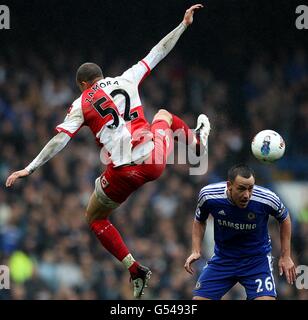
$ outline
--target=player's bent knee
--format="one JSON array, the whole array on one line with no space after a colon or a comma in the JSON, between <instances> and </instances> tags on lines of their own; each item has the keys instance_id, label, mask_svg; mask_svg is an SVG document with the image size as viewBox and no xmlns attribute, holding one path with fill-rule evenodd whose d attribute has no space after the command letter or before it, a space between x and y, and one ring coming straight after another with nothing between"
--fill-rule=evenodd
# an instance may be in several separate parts
<instances>
[{"instance_id":1,"label":"player's bent knee","mask_svg":"<svg viewBox=\"0 0 308 320\"><path fill-rule=\"evenodd\" d=\"M211 300L211 299L199 296L195 296L194 295L193 300Z\"/></svg>"},{"instance_id":2,"label":"player's bent knee","mask_svg":"<svg viewBox=\"0 0 308 320\"><path fill-rule=\"evenodd\" d=\"M88 224L90 224L94 221L96 220L100 220L107 219L111 213L113 211L110 209L108 210L100 210L94 211L86 210L85 216Z\"/></svg>"},{"instance_id":3,"label":"player's bent knee","mask_svg":"<svg viewBox=\"0 0 308 320\"><path fill-rule=\"evenodd\" d=\"M85 214L85 217L88 223L89 224L90 224L95 220L101 219L105 219L109 216L112 211L112 209L108 208L106 208L100 203L95 194L96 193L93 193L90 198Z\"/></svg>"},{"instance_id":4,"label":"player's bent knee","mask_svg":"<svg viewBox=\"0 0 308 320\"><path fill-rule=\"evenodd\" d=\"M253 300L276 300L276 298L272 296L260 296L262 297L258 297Z\"/></svg>"},{"instance_id":5,"label":"player's bent knee","mask_svg":"<svg viewBox=\"0 0 308 320\"><path fill-rule=\"evenodd\" d=\"M156 114L154 117L153 121L159 120L163 120L167 122L169 125L170 127L172 123L172 114L166 110L164 109L160 109Z\"/></svg>"}]
</instances>

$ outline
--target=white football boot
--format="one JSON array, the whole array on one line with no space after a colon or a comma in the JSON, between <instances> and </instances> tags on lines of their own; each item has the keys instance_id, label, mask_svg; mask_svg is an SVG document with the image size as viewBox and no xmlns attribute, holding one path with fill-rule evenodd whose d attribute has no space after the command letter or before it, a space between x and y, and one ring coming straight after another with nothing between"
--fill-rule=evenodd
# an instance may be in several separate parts
<instances>
[{"instance_id":1,"label":"white football boot","mask_svg":"<svg viewBox=\"0 0 308 320\"><path fill-rule=\"evenodd\" d=\"M140 297L144 294L144 290L147 286L152 273L149 268L145 267L146 266L139 265L138 268L138 273L132 277L131 278L132 283L133 281L134 297L137 298L142 298Z\"/></svg>"},{"instance_id":2,"label":"white football boot","mask_svg":"<svg viewBox=\"0 0 308 320\"><path fill-rule=\"evenodd\" d=\"M207 153L208 145L208 137L211 129L210 124L208 117L204 114L200 114L198 117L197 121L197 125L195 129L195 133L197 138L200 142L200 146L196 151L197 156L199 156L203 155Z\"/></svg>"}]
</instances>

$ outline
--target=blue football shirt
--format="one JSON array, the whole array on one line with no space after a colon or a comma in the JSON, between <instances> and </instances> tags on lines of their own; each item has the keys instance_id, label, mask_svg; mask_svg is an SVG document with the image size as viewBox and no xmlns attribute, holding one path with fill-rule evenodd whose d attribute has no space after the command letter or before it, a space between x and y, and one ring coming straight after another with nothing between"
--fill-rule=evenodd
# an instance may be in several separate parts
<instances>
[{"instance_id":1,"label":"blue football shirt","mask_svg":"<svg viewBox=\"0 0 308 320\"><path fill-rule=\"evenodd\" d=\"M238 208L227 196L227 182L222 182L208 185L201 189L195 214L195 219L200 222L207 220L210 213L214 219L214 234L215 246L214 253L219 256L233 258L253 256L271 252L271 240L268 231L268 223L269 215L273 216L280 222L286 219L289 213L287 209L276 194L268 189L255 185L253 189L252 196L246 208Z\"/></svg>"}]
</instances>

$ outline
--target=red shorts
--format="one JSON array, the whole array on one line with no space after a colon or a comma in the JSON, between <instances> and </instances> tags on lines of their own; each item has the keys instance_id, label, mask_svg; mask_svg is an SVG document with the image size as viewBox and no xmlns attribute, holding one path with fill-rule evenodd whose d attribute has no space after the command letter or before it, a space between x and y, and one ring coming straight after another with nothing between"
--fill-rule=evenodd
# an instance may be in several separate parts
<instances>
[{"instance_id":1,"label":"red shorts","mask_svg":"<svg viewBox=\"0 0 308 320\"><path fill-rule=\"evenodd\" d=\"M129 196L133 192L146 183L155 180L161 176L166 166L166 161L173 148L173 141L172 132L167 122L163 120L156 120L151 126L151 131L153 134L154 148L150 157L151 161L147 161L143 164L133 165L127 165L113 168L112 164L108 165L106 170L101 174L101 183L103 190L107 197L115 202L120 203L124 202ZM157 161L152 159L160 159Z\"/></svg>"}]
</instances>

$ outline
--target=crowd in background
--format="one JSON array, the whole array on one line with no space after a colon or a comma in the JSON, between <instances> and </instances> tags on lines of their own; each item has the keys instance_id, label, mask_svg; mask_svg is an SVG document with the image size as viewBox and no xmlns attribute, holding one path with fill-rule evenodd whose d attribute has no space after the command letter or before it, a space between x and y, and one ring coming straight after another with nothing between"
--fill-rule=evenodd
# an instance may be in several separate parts
<instances>
[{"instance_id":1,"label":"crowd in background","mask_svg":"<svg viewBox=\"0 0 308 320\"><path fill-rule=\"evenodd\" d=\"M175 54L173 58L161 63L143 83L140 91L147 119L151 121L156 111L162 107L180 116L193 128L198 114L204 111L209 117L212 127L209 143L209 170L204 176L189 176L188 165L169 165L158 181L148 183L135 193L112 214L111 220L120 231L135 258L152 269L153 275L145 295L145 299L190 299L197 277L210 254L213 245L209 236L205 237L203 258L194 265L196 275L192 276L185 272L183 265L190 252L191 240L191 229L198 192L206 184L225 180L228 168L237 162L244 161L250 163L257 171L257 183L269 187L276 179L293 180L308 180L308 55L299 49L274 58L265 54L252 59L246 70L244 77L235 83L217 77L211 69L197 64L188 64ZM26 167L53 135L55 126L62 122L71 103L79 95L74 78L77 67L84 61L71 51L52 52L47 49L37 53L30 50L9 53L0 58L0 183L0 264L9 265L11 273L11 290L0 290L0 299L132 299L132 289L128 273L121 264L106 251L91 232L84 219L85 206L94 187L94 180L103 170L95 140L88 128L83 128L62 152L26 179L18 181L12 189L4 189L4 183L10 172ZM268 128L276 130L285 138L288 153L280 162L272 166L266 166L251 158L250 141L257 132ZM293 253L296 263L308 265L308 219L306 210L298 221L294 221ZM277 258L273 264L279 299L308 299L307 292L288 285L283 277L278 277ZM104 74L110 76L119 75L135 62L117 58L107 66L100 55L91 54L86 59L102 65ZM277 223L270 219L270 227L274 257L279 258L279 233ZM245 294L240 286L235 286L225 299L245 299Z\"/></svg>"}]
</instances>

